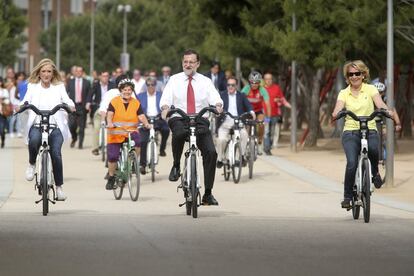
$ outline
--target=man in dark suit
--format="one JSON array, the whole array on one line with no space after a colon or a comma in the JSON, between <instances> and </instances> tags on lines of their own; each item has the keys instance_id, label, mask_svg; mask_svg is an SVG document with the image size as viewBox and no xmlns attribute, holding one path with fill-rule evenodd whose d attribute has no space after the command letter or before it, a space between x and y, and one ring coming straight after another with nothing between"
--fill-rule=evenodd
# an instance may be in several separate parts
<instances>
[{"instance_id":1,"label":"man in dark suit","mask_svg":"<svg viewBox=\"0 0 414 276\"><path fill-rule=\"evenodd\" d=\"M157 79L153 77L148 77L146 81L146 86L147 90L137 95L137 99L139 100L144 113L147 116L155 116L160 115L161 111L159 106L161 97L161 92L156 90ZM161 134L160 156L166 156L165 152L167 140L169 136L169 128L166 122L160 118L160 119L155 122L154 126L155 130L159 130ZM141 174L145 174L145 170L147 159L146 153L147 149L147 145L149 138L149 130L144 128L140 130L141 140L141 151L140 156Z\"/></svg>"},{"instance_id":2,"label":"man in dark suit","mask_svg":"<svg viewBox=\"0 0 414 276\"><path fill-rule=\"evenodd\" d=\"M84 132L86 124L87 113L90 109L90 104L87 104L89 94L91 85L87 79L83 78L83 67L77 66L75 70L75 77L69 80L67 89L70 99L75 102L76 113L70 115L69 120L69 126L71 133L72 137L72 141L70 145L73 149L78 138L79 133L79 143L78 145L79 149L83 149Z\"/></svg>"},{"instance_id":3,"label":"man in dark suit","mask_svg":"<svg viewBox=\"0 0 414 276\"><path fill-rule=\"evenodd\" d=\"M109 80L110 75L108 71L102 71L99 76L99 80L93 82L91 93L89 95L87 103L92 106L96 106L96 108L92 108L90 112L94 112L93 117L93 127L94 129L92 137L92 154L99 155L99 135L101 120L102 122L101 115L98 110L104 95L106 94L106 92L116 87L115 83Z\"/></svg>"},{"instance_id":4,"label":"man in dark suit","mask_svg":"<svg viewBox=\"0 0 414 276\"><path fill-rule=\"evenodd\" d=\"M237 81L235 77L230 77L227 81L227 91L221 91L220 95L223 101L223 106L224 110L230 113L234 116L240 116L246 112L250 112L255 119L255 114L250 103L244 94L238 91L237 90ZM224 115L218 118L217 123L218 134L217 143L217 151L218 155L217 162L217 168L221 168L223 165L222 159L224 154L224 150L227 142L229 138L229 133L234 124L233 119L228 116ZM244 164L244 155L247 143L248 135L246 129L240 129L240 139L242 151L243 159Z\"/></svg>"},{"instance_id":5,"label":"man in dark suit","mask_svg":"<svg viewBox=\"0 0 414 276\"><path fill-rule=\"evenodd\" d=\"M215 61L214 61L211 66L210 71L206 73L206 76L211 79L215 87L218 91L226 91L226 79L225 75L223 71L221 71L220 64L219 62Z\"/></svg>"}]
</instances>

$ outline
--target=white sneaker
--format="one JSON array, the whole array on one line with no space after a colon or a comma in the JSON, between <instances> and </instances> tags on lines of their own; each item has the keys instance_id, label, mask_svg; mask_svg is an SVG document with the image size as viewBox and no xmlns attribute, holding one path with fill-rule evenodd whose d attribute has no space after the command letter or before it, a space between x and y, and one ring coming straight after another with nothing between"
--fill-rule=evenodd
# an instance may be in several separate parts
<instances>
[{"instance_id":1,"label":"white sneaker","mask_svg":"<svg viewBox=\"0 0 414 276\"><path fill-rule=\"evenodd\" d=\"M65 201L67 198L67 196L65 195L61 186L56 186L56 200L59 201Z\"/></svg>"},{"instance_id":2,"label":"white sneaker","mask_svg":"<svg viewBox=\"0 0 414 276\"><path fill-rule=\"evenodd\" d=\"M30 165L30 163L26 170L25 176L27 181L31 181L35 178L34 177L36 166L34 165Z\"/></svg>"}]
</instances>

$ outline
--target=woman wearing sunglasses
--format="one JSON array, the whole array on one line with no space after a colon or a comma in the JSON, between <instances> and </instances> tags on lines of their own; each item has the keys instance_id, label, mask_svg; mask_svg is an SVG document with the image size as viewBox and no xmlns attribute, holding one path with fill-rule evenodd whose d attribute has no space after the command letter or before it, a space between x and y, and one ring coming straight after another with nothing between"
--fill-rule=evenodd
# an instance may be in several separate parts
<instances>
[{"instance_id":1,"label":"woman wearing sunglasses","mask_svg":"<svg viewBox=\"0 0 414 276\"><path fill-rule=\"evenodd\" d=\"M369 69L363 61L359 60L346 62L343 68L343 73L348 85L346 88L340 91L337 100L332 116L335 118L339 112L344 108L354 113L358 116L369 116L374 110L374 103L377 108L385 108L392 117L393 113L383 101L377 89L374 85L369 84L370 75ZM359 132L360 126L358 122L347 116L345 120L345 124L342 138L342 142L347 161L345 174L344 187L344 199L341 204L343 208L350 208L352 196L352 191L355 180L355 175L358 163L358 157L360 150L360 139ZM382 181L378 171L379 142L379 138L374 119L368 123L369 131L368 137L369 141L368 153L371 164L373 177L372 180L377 189L382 186Z\"/></svg>"}]
</instances>

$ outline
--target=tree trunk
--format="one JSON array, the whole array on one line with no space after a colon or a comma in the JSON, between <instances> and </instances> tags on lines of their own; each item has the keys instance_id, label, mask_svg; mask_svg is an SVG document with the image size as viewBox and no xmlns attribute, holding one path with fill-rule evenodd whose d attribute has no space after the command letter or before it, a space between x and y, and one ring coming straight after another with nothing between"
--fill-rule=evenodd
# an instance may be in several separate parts
<instances>
[{"instance_id":1,"label":"tree trunk","mask_svg":"<svg viewBox=\"0 0 414 276\"><path fill-rule=\"evenodd\" d=\"M305 141L304 146L307 147L317 147L317 141L320 128L319 117L319 111L320 107L319 100L322 80L325 71L323 68L319 68L313 78L312 84L311 99L310 105L309 122L309 133Z\"/></svg>"}]
</instances>

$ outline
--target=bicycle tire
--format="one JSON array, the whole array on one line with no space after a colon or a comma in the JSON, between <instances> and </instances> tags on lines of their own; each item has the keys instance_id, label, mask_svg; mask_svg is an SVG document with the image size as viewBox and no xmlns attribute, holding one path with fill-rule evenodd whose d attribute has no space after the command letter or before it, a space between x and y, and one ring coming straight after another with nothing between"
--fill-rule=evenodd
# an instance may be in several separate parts
<instances>
[{"instance_id":1,"label":"bicycle tire","mask_svg":"<svg viewBox=\"0 0 414 276\"><path fill-rule=\"evenodd\" d=\"M150 154L151 158L150 159L150 163L151 179L152 182L155 182L155 143L153 140L150 144L151 148L151 152Z\"/></svg>"},{"instance_id":2,"label":"bicycle tire","mask_svg":"<svg viewBox=\"0 0 414 276\"><path fill-rule=\"evenodd\" d=\"M104 132L100 135L101 157L102 162L105 162L106 156L106 152L105 137L105 133L101 128L101 132Z\"/></svg>"},{"instance_id":3,"label":"bicycle tire","mask_svg":"<svg viewBox=\"0 0 414 276\"><path fill-rule=\"evenodd\" d=\"M249 148L248 146L249 152L248 168L249 170L249 179L252 179L253 173L253 166L255 158L255 141L252 139L250 139L249 144Z\"/></svg>"},{"instance_id":4,"label":"bicycle tire","mask_svg":"<svg viewBox=\"0 0 414 276\"><path fill-rule=\"evenodd\" d=\"M235 184L239 183L241 177L242 165L242 157L241 146L239 142L236 142L234 146L234 159L235 161L233 165L232 166L232 171L233 181Z\"/></svg>"},{"instance_id":5,"label":"bicycle tire","mask_svg":"<svg viewBox=\"0 0 414 276\"><path fill-rule=\"evenodd\" d=\"M128 172L129 176L128 181L128 185L130 197L132 201L137 201L139 196L140 190L140 177L139 164L139 160L135 150L133 150L129 153L128 158Z\"/></svg>"},{"instance_id":6,"label":"bicycle tire","mask_svg":"<svg viewBox=\"0 0 414 276\"><path fill-rule=\"evenodd\" d=\"M230 141L228 141L225 148L223 161L223 172L225 181L228 181L230 177L231 170L230 165L230 160L227 158L228 154L229 146Z\"/></svg>"},{"instance_id":7,"label":"bicycle tire","mask_svg":"<svg viewBox=\"0 0 414 276\"><path fill-rule=\"evenodd\" d=\"M40 183L42 191L42 198L43 216L47 216L47 215L49 211L49 200L48 196L49 192L48 181L48 152L49 151L45 150L42 155L42 163L40 179Z\"/></svg>"},{"instance_id":8,"label":"bicycle tire","mask_svg":"<svg viewBox=\"0 0 414 276\"><path fill-rule=\"evenodd\" d=\"M357 220L359 219L360 213L360 207L362 207L356 204L357 202L357 197L355 194L352 199L352 214L354 219Z\"/></svg>"},{"instance_id":9,"label":"bicycle tire","mask_svg":"<svg viewBox=\"0 0 414 276\"><path fill-rule=\"evenodd\" d=\"M362 192L363 211L364 219L365 223L368 223L370 219L370 198L371 194L370 187L370 182L369 165L368 160L363 160L363 165Z\"/></svg>"},{"instance_id":10,"label":"bicycle tire","mask_svg":"<svg viewBox=\"0 0 414 276\"><path fill-rule=\"evenodd\" d=\"M113 189L113 193L116 200L120 200L122 198L124 186L125 185L121 182L123 181L118 181L118 177L116 173L115 177L117 182L120 182L115 184L117 185L116 189ZM120 170L120 169L123 164L123 158L121 153L119 159L117 163L118 168L117 171Z\"/></svg>"},{"instance_id":11,"label":"bicycle tire","mask_svg":"<svg viewBox=\"0 0 414 276\"><path fill-rule=\"evenodd\" d=\"M198 216L198 201L197 203L198 195L197 179L196 160L196 155L192 154L190 158L191 158L190 163L191 168L190 183L191 192L192 200L192 207L191 209L193 218L197 218Z\"/></svg>"}]
</instances>

